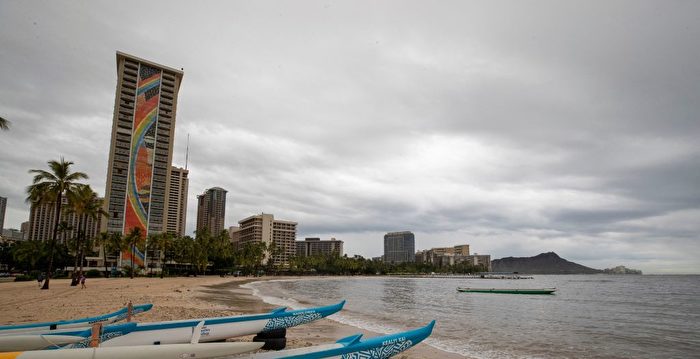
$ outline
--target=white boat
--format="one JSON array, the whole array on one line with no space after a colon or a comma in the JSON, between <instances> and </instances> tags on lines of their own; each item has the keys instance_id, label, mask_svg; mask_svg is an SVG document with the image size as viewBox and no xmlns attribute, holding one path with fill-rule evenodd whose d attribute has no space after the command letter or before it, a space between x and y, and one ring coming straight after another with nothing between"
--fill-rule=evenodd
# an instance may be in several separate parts
<instances>
[{"instance_id":1,"label":"white boat","mask_svg":"<svg viewBox=\"0 0 700 359\"><path fill-rule=\"evenodd\" d=\"M46 348L56 348L70 344L74 344L85 340L85 337L72 335L48 335L40 334L36 335L28 334L20 334L22 335L4 336L0 336L0 352L17 351L38 350Z\"/></svg>"},{"instance_id":2,"label":"white boat","mask_svg":"<svg viewBox=\"0 0 700 359\"><path fill-rule=\"evenodd\" d=\"M320 319L338 312L343 308L345 300L336 304L328 306L288 311L284 308L279 308L267 313L261 314L207 318L147 323L138 323L135 329L129 333L104 341L100 346L105 347L115 347L141 345L155 345L187 343L200 322L205 322L200 330L201 337L198 341L205 342L217 341L240 336L251 335L304 324ZM85 344L81 343L71 347L78 347Z\"/></svg>"},{"instance_id":3,"label":"white boat","mask_svg":"<svg viewBox=\"0 0 700 359\"><path fill-rule=\"evenodd\" d=\"M226 342L224 343L192 344L176 344L155 346L153 345L122 347L107 347L30 351L7 353L0 353L0 359L125 359L175 359L192 358L203 359L234 355L259 349L264 344L259 342Z\"/></svg>"},{"instance_id":4,"label":"white boat","mask_svg":"<svg viewBox=\"0 0 700 359\"><path fill-rule=\"evenodd\" d=\"M50 349L58 349L68 345L72 346L87 347L92 337L92 328L88 329L80 329L76 330L64 329L37 334L20 334L0 336L0 352L15 352L31 350ZM102 327L99 333L99 342L129 333L136 328L137 324L132 322L131 323L115 324ZM4 359L1 354L0 359Z\"/></svg>"}]
</instances>

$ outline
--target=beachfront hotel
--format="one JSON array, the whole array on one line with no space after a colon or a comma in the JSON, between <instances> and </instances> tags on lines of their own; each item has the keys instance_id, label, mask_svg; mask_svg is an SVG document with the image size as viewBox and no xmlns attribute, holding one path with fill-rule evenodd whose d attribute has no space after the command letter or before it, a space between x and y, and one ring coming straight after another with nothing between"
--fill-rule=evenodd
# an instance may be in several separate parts
<instances>
[{"instance_id":1,"label":"beachfront hotel","mask_svg":"<svg viewBox=\"0 0 700 359\"><path fill-rule=\"evenodd\" d=\"M384 261L387 263L394 263L415 262L415 237L413 233L409 231L404 231L402 232L389 232L384 237Z\"/></svg>"},{"instance_id":2,"label":"beachfront hotel","mask_svg":"<svg viewBox=\"0 0 700 359\"><path fill-rule=\"evenodd\" d=\"M227 190L219 187L214 187L209 189L208 189L202 194L198 196L197 217L197 221L196 230L199 232L207 228L212 235L216 235L224 230L225 211Z\"/></svg>"},{"instance_id":3,"label":"beachfront hotel","mask_svg":"<svg viewBox=\"0 0 700 359\"><path fill-rule=\"evenodd\" d=\"M126 234L135 228L140 228L144 236L153 233L160 233L168 228L168 217L166 213L170 199L166 192L171 187L170 180L174 135L176 119L177 98L184 71L162 65L120 52L116 52L117 80L105 194L105 208L109 216L102 226L104 230Z\"/></svg>"},{"instance_id":4,"label":"beachfront hotel","mask_svg":"<svg viewBox=\"0 0 700 359\"><path fill-rule=\"evenodd\" d=\"M168 203L166 214L166 232L179 236L184 236L185 234L187 207L188 183L188 176L189 170L172 166L170 170L170 177L167 195Z\"/></svg>"},{"instance_id":5,"label":"beachfront hotel","mask_svg":"<svg viewBox=\"0 0 700 359\"><path fill-rule=\"evenodd\" d=\"M36 203L32 202L30 206L30 218L27 226L28 234L26 234L28 240L48 241L52 239L54 231L56 208L55 203ZM70 211L62 210L60 222L66 223L66 227L59 227L59 232L57 238L59 242L65 243L69 239L76 238L80 220L79 216ZM99 233L101 225L105 220L101 215L94 219L87 215L84 225L86 238L95 238ZM62 197L62 206L68 206L68 198ZM103 200L99 198L95 200Z\"/></svg>"},{"instance_id":6,"label":"beachfront hotel","mask_svg":"<svg viewBox=\"0 0 700 359\"><path fill-rule=\"evenodd\" d=\"M328 256L329 255L334 255L341 258L343 254L343 241L336 240L334 237L329 240L322 240L319 238L305 238L305 241L296 241L296 257L306 257L320 255Z\"/></svg>"},{"instance_id":7,"label":"beachfront hotel","mask_svg":"<svg viewBox=\"0 0 700 359\"><path fill-rule=\"evenodd\" d=\"M262 264L267 264L271 259L275 265L285 266L289 265L289 261L296 253L296 230L297 222L281 220L275 220L273 215L263 213L259 215L254 215L239 221L239 228L237 232L239 246L245 245L246 243L263 242L269 246L274 245L277 249L272 257L266 254Z\"/></svg>"}]
</instances>

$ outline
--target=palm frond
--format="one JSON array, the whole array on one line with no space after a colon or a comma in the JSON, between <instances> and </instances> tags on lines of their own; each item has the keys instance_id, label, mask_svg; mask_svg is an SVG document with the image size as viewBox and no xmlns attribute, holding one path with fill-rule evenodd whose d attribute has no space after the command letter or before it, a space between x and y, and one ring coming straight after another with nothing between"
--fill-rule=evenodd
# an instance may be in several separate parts
<instances>
[{"instance_id":1,"label":"palm frond","mask_svg":"<svg viewBox=\"0 0 700 359\"><path fill-rule=\"evenodd\" d=\"M9 121L2 117L0 117L0 129L3 130L9 130L9 127L10 121Z\"/></svg>"}]
</instances>

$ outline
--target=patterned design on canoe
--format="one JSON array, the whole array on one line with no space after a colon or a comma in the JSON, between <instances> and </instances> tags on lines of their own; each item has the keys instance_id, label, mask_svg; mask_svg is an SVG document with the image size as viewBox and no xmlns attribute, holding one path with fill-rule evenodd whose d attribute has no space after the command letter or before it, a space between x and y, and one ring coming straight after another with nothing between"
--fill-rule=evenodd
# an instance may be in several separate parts
<instances>
[{"instance_id":1,"label":"patterned design on canoe","mask_svg":"<svg viewBox=\"0 0 700 359\"><path fill-rule=\"evenodd\" d=\"M117 332L112 332L104 333L100 335L100 343L101 343L110 339L121 336L126 334L128 334L120 331L115 331ZM70 348L88 348L91 340L91 338L86 338L88 339L73 344L68 347Z\"/></svg>"},{"instance_id":2,"label":"patterned design on canoe","mask_svg":"<svg viewBox=\"0 0 700 359\"><path fill-rule=\"evenodd\" d=\"M315 312L309 312L292 316L275 318L271 318L266 324L262 331L265 332L273 330L292 327L308 323L322 318L322 314Z\"/></svg>"},{"instance_id":3,"label":"patterned design on canoe","mask_svg":"<svg viewBox=\"0 0 700 359\"><path fill-rule=\"evenodd\" d=\"M389 358L406 350L413 346L412 341L408 340L393 343L379 347L346 354L342 355L342 359L384 359Z\"/></svg>"}]
</instances>

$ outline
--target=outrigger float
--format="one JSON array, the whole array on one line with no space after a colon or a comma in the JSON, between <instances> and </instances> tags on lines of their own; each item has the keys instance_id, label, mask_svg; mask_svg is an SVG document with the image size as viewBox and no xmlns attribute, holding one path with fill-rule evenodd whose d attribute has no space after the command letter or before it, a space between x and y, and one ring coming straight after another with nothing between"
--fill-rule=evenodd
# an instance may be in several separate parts
<instances>
[{"instance_id":1,"label":"outrigger float","mask_svg":"<svg viewBox=\"0 0 700 359\"><path fill-rule=\"evenodd\" d=\"M63 329L57 332L53 332L34 334L21 334L0 336L0 352L15 352L32 350L51 349L60 349L68 345L82 346L88 347L93 336L99 342L103 341L127 334L134 330L138 324L133 323L115 324L102 327L99 323L94 325L100 330L96 332L93 328L74 330Z\"/></svg>"},{"instance_id":2,"label":"outrigger float","mask_svg":"<svg viewBox=\"0 0 700 359\"><path fill-rule=\"evenodd\" d=\"M99 323L108 324L117 322L121 320L127 319L127 317L148 311L152 308L153 304L142 304L123 308L115 312L98 316L71 320L65 320L50 322L0 326L0 336L20 334L39 334L52 331L64 329L87 328L94 324Z\"/></svg>"},{"instance_id":3,"label":"outrigger float","mask_svg":"<svg viewBox=\"0 0 700 359\"><path fill-rule=\"evenodd\" d=\"M525 289L512 288L508 289L504 288L474 288L458 287L456 291L462 292L485 293L513 294L553 294L556 290L556 288Z\"/></svg>"}]
</instances>

